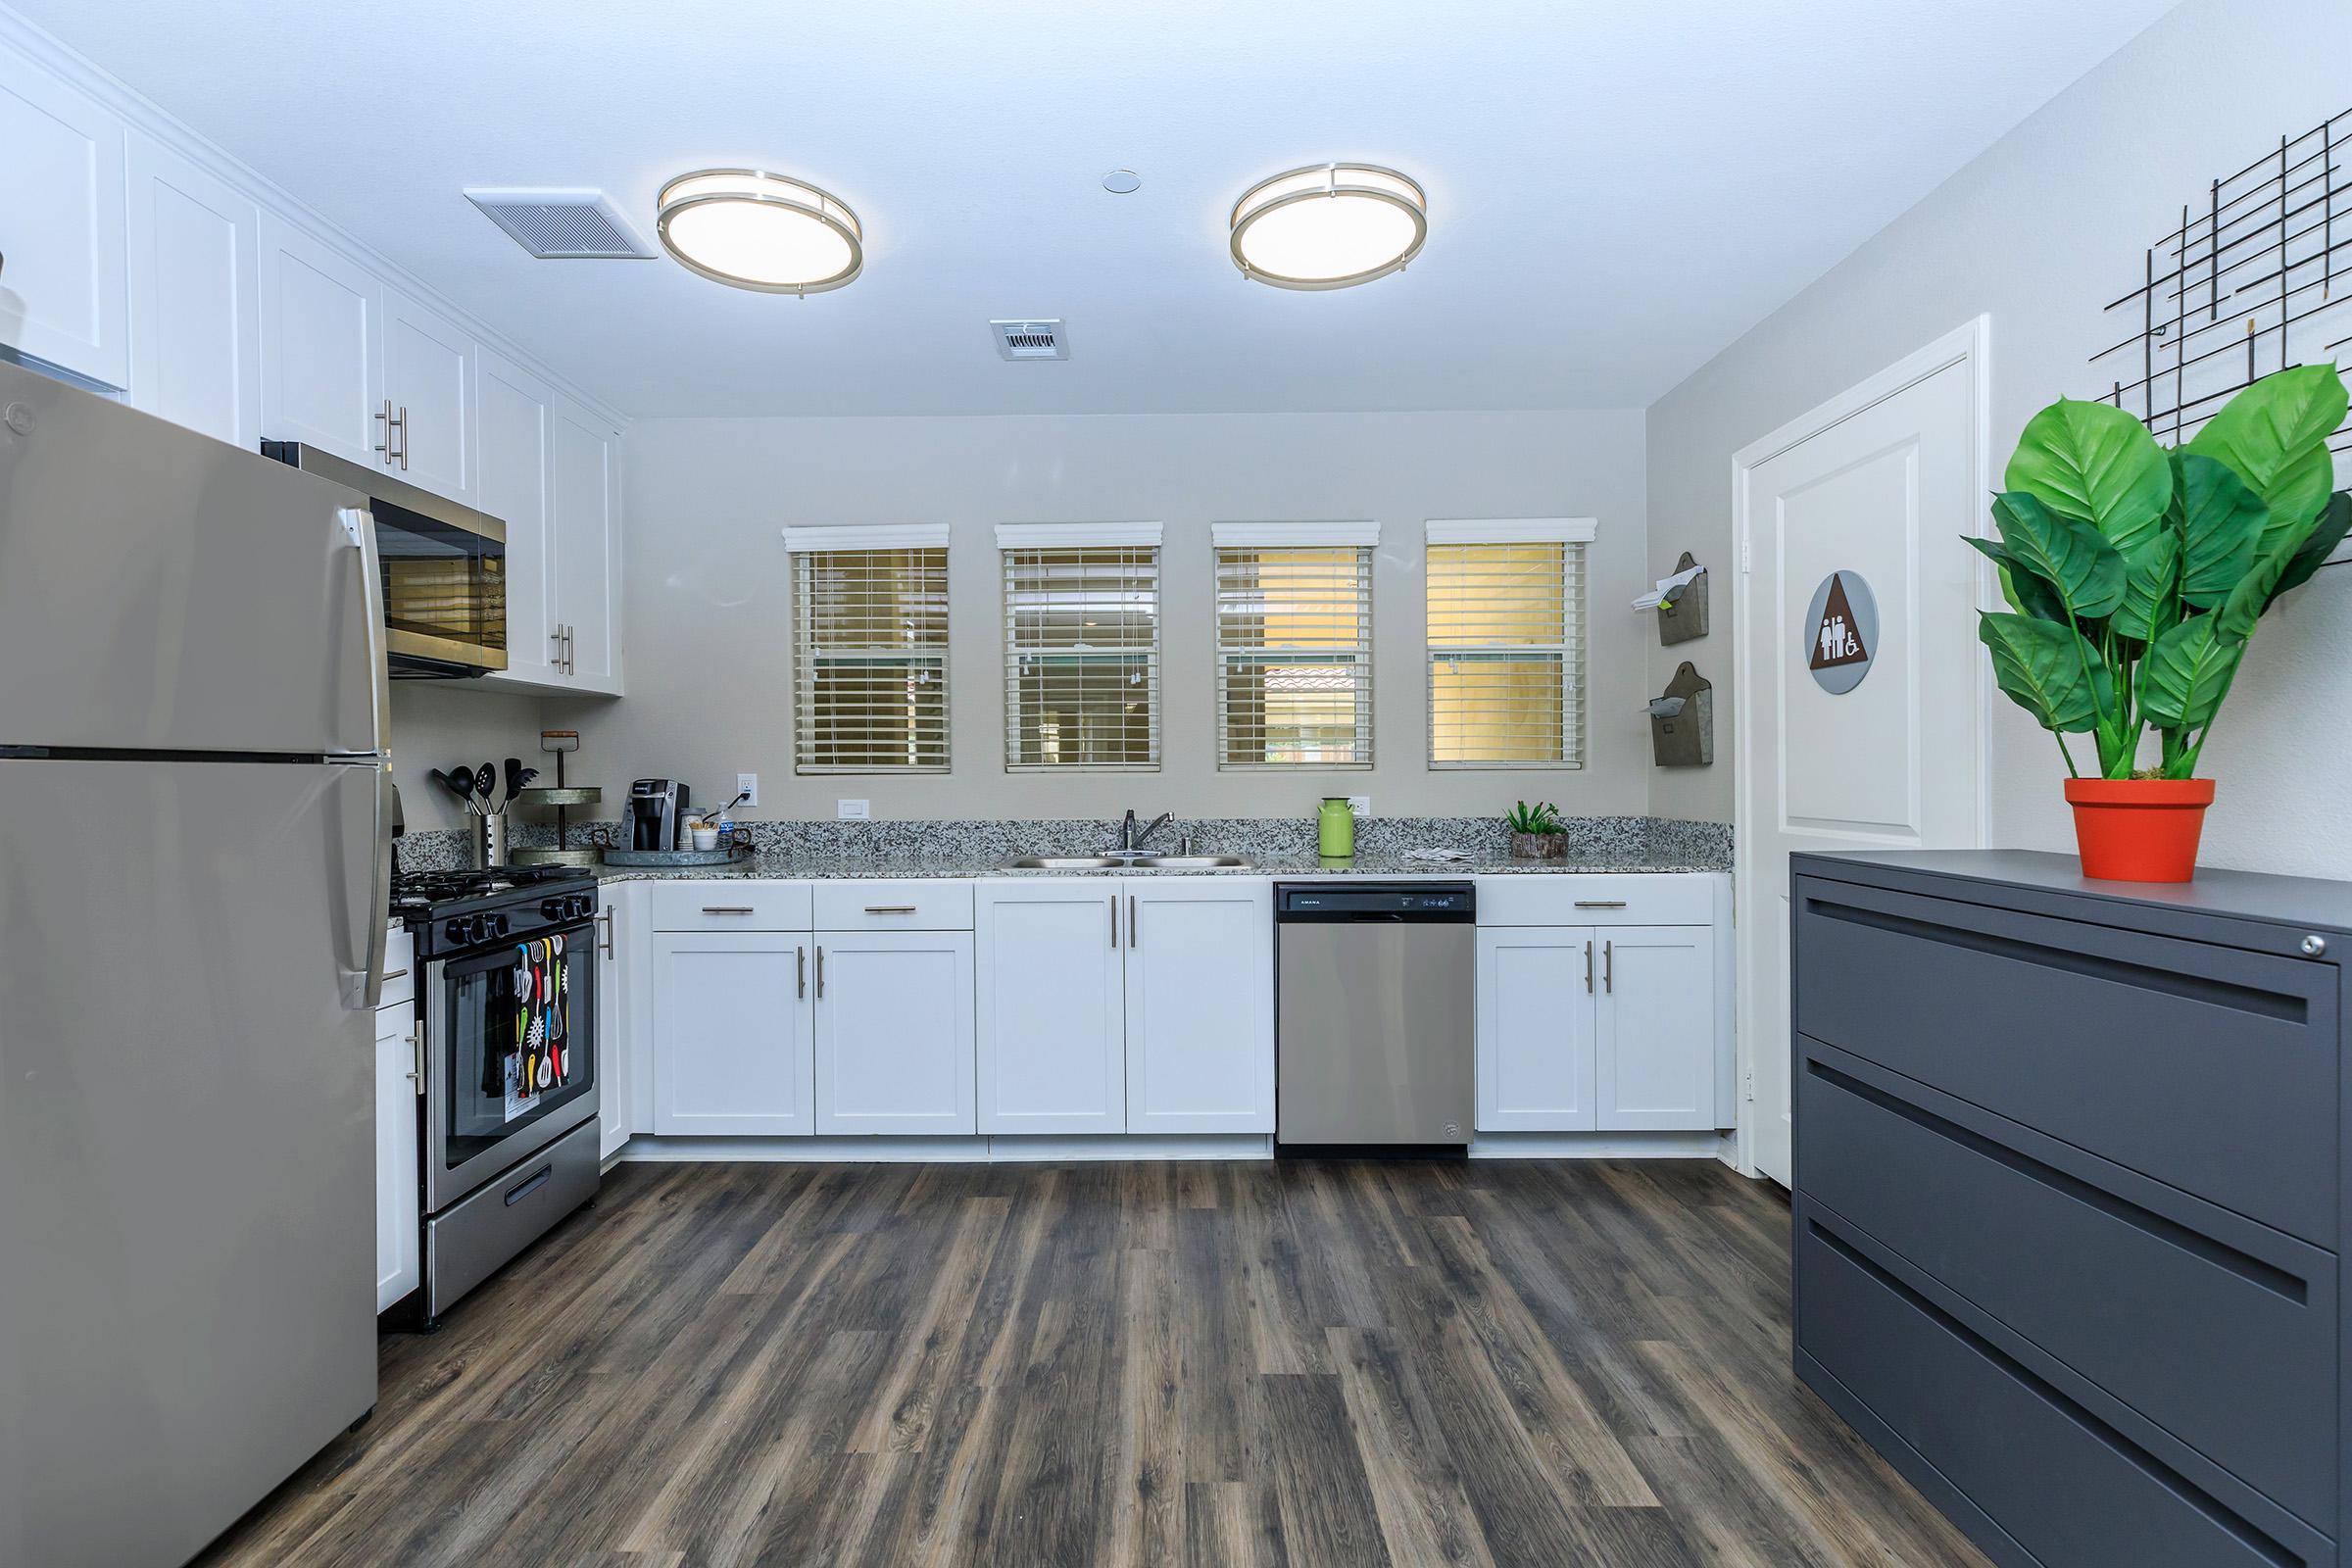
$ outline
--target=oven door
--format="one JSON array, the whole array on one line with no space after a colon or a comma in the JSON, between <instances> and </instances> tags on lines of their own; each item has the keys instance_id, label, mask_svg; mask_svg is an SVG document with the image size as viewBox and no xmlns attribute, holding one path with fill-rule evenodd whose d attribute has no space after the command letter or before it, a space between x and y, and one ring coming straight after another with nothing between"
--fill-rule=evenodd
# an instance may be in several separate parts
<instances>
[{"instance_id":1,"label":"oven door","mask_svg":"<svg viewBox=\"0 0 2352 1568\"><path fill-rule=\"evenodd\" d=\"M560 1136L598 1115L597 950L592 926L584 924L562 931L560 956L541 942L506 945L433 962L423 1002L430 1076L423 1160L428 1211L438 1212Z\"/></svg>"}]
</instances>

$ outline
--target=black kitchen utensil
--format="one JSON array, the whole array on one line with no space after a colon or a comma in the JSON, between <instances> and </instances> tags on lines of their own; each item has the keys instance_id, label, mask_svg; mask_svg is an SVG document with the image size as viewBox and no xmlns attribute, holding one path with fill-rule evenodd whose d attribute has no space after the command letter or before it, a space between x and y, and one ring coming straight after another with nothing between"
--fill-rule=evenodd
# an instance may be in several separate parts
<instances>
[{"instance_id":1,"label":"black kitchen utensil","mask_svg":"<svg viewBox=\"0 0 2352 1568\"><path fill-rule=\"evenodd\" d=\"M524 771L520 759L511 757L504 760L505 803L511 806L525 782Z\"/></svg>"},{"instance_id":2,"label":"black kitchen utensil","mask_svg":"<svg viewBox=\"0 0 2352 1568\"><path fill-rule=\"evenodd\" d=\"M473 805L474 777L470 769L462 765L445 774L445 782L455 796L471 810Z\"/></svg>"},{"instance_id":3,"label":"black kitchen utensil","mask_svg":"<svg viewBox=\"0 0 2352 1568\"><path fill-rule=\"evenodd\" d=\"M485 815L496 814L504 806L494 807L492 803L498 775L492 763L486 761L480 764L474 776L474 787L482 803L482 809Z\"/></svg>"}]
</instances>

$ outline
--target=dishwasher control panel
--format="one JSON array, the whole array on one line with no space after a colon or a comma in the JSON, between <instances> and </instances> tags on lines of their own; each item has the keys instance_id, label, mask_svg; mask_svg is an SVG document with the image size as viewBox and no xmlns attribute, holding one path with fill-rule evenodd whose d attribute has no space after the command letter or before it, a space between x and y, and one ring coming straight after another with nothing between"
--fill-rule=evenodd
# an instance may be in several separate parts
<instances>
[{"instance_id":1,"label":"dishwasher control panel","mask_svg":"<svg viewBox=\"0 0 2352 1568\"><path fill-rule=\"evenodd\" d=\"M1369 884L1320 882L1280 884L1276 890L1276 917L1278 921L1401 920L1474 923L1476 916L1475 888L1460 882Z\"/></svg>"}]
</instances>

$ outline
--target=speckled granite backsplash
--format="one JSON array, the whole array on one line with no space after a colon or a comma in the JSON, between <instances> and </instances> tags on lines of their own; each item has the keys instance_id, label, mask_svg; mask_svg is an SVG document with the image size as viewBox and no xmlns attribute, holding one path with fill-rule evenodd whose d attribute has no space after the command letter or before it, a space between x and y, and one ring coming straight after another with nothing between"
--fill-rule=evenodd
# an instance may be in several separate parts
<instances>
[{"instance_id":1,"label":"speckled granite backsplash","mask_svg":"<svg viewBox=\"0 0 2352 1568\"><path fill-rule=\"evenodd\" d=\"M1121 823L1114 819L1023 819L1013 820L744 821L761 856L825 858L836 857L1000 858L1055 852L1091 852L1116 845ZM1730 824L1641 816L1564 818L1571 857L1642 856L1699 864L1731 864ZM1188 833L1197 852L1240 855L1266 863L1312 857L1317 849L1316 825L1307 818L1175 819L1153 836L1151 848L1169 852ZM1369 856L1431 848L1460 848L1482 858L1507 855L1507 827L1498 817L1374 817L1360 819L1356 833L1358 854ZM416 870L461 867L466 863L468 834L457 829L413 832L401 842L401 865ZM551 843L551 829L527 824L514 833L516 845ZM572 843L581 845L586 824L574 824Z\"/></svg>"}]
</instances>

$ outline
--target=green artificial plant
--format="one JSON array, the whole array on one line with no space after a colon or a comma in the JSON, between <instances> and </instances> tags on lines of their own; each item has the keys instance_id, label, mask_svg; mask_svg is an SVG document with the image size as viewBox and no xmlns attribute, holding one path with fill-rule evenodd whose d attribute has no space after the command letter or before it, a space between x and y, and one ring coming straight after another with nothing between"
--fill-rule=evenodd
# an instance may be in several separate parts
<instances>
[{"instance_id":1,"label":"green artificial plant","mask_svg":"<svg viewBox=\"0 0 2352 1568\"><path fill-rule=\"evenodd\" d=\"M2132 415L2111 404L2063 400L2035 416L2025 427L1992 509L2000 539L1968 541L1995 563L2009 612L1984 612L1979 629L2001 689L2056 736L2071 774L2079 775L2066 734L2093 736L2100 777L2189 778L2261 614L2284 593L2306 581L2352 527L2352 493L2334 493L2329 438L2345 420L2347 389L2332 364L2274 372L2240 391L2185 445L2168 450ZM2161 740L2155 766L2140 765L2142 736L2152 726Z\"/></svg>"},{"instance_id":2,"label":"green artificial plant","mask_svg":"<svg viewBox=\"0 0 2352 1568\"><path fill-rule=\"evenodd\" d=\"M1538 803L1533 807L1520 800L1506 815L1506 821L1511 831L1524 834L1560 834L1567 830L1558 817L1556 808L1548 803Z\"/></svg>"}]
</instances>

